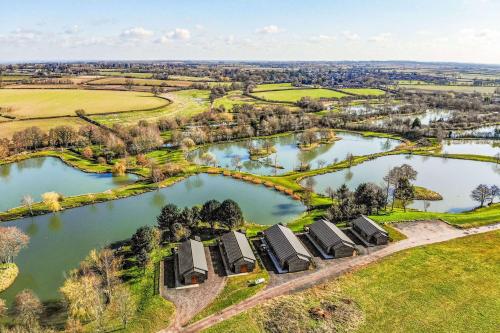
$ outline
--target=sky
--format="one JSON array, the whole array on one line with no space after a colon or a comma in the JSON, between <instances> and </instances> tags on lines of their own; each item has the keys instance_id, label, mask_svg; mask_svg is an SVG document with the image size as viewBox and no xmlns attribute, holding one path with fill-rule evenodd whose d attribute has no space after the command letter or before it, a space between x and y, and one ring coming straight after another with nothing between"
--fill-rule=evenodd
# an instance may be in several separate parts
<instances>
[{"instance_id":1,"label":"sky","mask_svg":"<svg viewBox=\"0 0 500 333\"><path fill-rule=\"evenodd\" d=\"M443 61L500 64L500 0L329 0L300 1L292 0L134 0L0 0L0 62L99 60L273 60L277 61L298 60L391 60Z\"/></svg>"}]
</instances>

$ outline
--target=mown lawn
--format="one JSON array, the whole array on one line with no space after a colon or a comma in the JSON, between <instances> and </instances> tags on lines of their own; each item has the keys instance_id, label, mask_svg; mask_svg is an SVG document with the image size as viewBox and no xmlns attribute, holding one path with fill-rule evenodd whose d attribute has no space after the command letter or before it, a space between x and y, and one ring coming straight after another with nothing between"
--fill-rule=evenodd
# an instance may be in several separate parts
<instances>
[{"instance_id":1,"label":"mown lawn","mask_svg":"<svg viewBox=\"0 0 500 333\"><path fill-rule=\"evenodd\" d=\"M135 110L142 110L160 108L168 103L166 100L156 97L149 93L140 92L118 91L106 91L71 89L0 89L0 106L4 108L12 108L12 110L3 113L13 116L19 119L60 116L75 116L75 110L82 109L88 114L94 114Z\"/></svg>"},{"instance_id":2,"label":"mown lawn","mask_svg":"<svg viewBox=\"0 0 500 333\"><path fill-rule=\"evenodd\" d=\"M291 90L271 91L267 91L251 93L253 94L251 95L271 101L276 101L294 103L298 101L303 97L310 97L314 99L325 98L342 98L348 95L336 91L325 89L289 89Z\"/></svg>"},{"instance_id":3,"label":"mown lawn","mask_svg":"<svg viewBox=\"0 0 500 333\"><path fill-rule=\"evenodd\" d=\"M189 117L209 110L210 105L209 98L209 91L205 90L184 90L180 91L170 92L164 95L172 101L172 103L164 107L155 110L108 114L109 115L98 115L92 116L92 119L100 123L110 126L116 123L125 124L131 124L136 123L141 120L145 120L153 122L163 117L171 118L180 117Z\"/></svg>"},{"instance_id":4,"label":"mown lawn","mask_svg":"<svg viewBox=\"0 0 500 333\"><path fill-rule=\"evenodd\" d=\"M441 219L459 227L466 228L475 227L500 222L500 203L497 203L490 206L481 208L471 211L459 213L439 213L433 212L411 211L404 212L400 208L386 214L369 216L374 220L378 222L390 222L414 220L422 220Z\"/></svg>"},{"instance_id":5,"label":"mown lawn","mask_svg":"<svg viewBox=\"0 0 500 333\"><path fill-rule=\"evenodd\" d=\"M500 325L500 287L500 266L497 261L500 256L500 231L461 238L446 242L415 248L398 253L357 271L294 295L281 297L282 301L305 311L311 310L311 305L326 299L335 299L355 305L362 315L343 323L345 329L351 325L353 332L497 332ZM220 323L203 332L264 332L263 328L258 324L259 310L264 307L259 306ZM298 325L319 326L324 319L318 319L307 313L308 321ZM291 316L288 320L297 320Z\"/></svg>"}]
</instances>

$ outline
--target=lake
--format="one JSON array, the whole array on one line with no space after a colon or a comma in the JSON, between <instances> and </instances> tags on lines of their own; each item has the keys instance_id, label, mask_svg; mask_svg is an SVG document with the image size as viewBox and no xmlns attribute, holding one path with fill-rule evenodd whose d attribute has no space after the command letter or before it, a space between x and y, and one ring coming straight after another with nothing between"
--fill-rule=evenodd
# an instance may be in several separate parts
<instances>
[{"instance_id":1,"label":"lake","mask_svg":"<svg viewBox=\"0 0 500 333\"><path fill-rule=\"evenodd\" d=\"M28 195L32 196L35 202L42 200L41 195L46 192L53 191L69 196L91 193L102 192L123 185L129 184L139 180L138 176L131 174L116 177L109 173L100 174L94 173L87 173L72 167L55 157L44 157L40 158L33 158L18 162L2 165L0 165L0 212L15 207L20 206L23 196Z\"/></svg>"},{"instance_id":2,"label":"lake","mask_svg":"<svg viewBox=\"0 0 500 333\"><path fill-rule=\"evenodd\" d=\"M440 193L444 199L439 201L429 201L430 205L427 211L444 212L459 212L469 210L479 205L470 198L470 192L479 184L500 185L500 166L492 163L434 157L427 157L415 155L392 155L378 158L352 167L352 168L313 177L315 183L314 190L319 193L324 193L327 187L337 188L345 183L353 191L360 183L371 182L384 186L383 178L391 168L405 164L411 165L418 173L415 185L422 186ZM411 206L424 211L424 203L416 200Z\"/></svg>"},{"instance_id":3,"label":"lake","mask_svg":"<svg viewBox=\"0 0 500 333\"><path fill-rule=\"evenodd\" d=\"M59 298L58 288L63 284L65 272L76 267L91 249L108 245L113 242L130 238L137 228L144 225L152 225L156 223L156 218L164 204L171 203L184 207L201 204L210 199L223 200L229 198L238 202L247 221L262 224L269 225L281 222L287 223L292 221L304 212L305 208L299 201L295 201L283 194L260 185L255 185L219 175L202 174L194 176L161 190L146 193L133 197L66 210L55 214L51 214L2 223L1 226L17 226L31 236L29 247L22 250L16 261L21 272L14 284L4 292L0 293L0 297L11 301L18 292L26 288L32 289L43 301Z\"/></svg>"},{"instance_id":4,"label":"lake","mask_svg":"<svg viewBox=\"0 0 500 333\"><path fill-rule=\"evenodd\" d=\"M444 140L442 144L442 152L449 154L470 154L474 155L495 156L500 153L500 141L496 140Z\"/></svg>"},{"instance_id":5,"label":"lake","mask_svg":"<svg viewBox=\"0 0 500 333\"><path fill-rule=\"evenodd\" d=\"M211 144L191 152L188 158L194 162L201 164L200 158L206 151L212 154L216 157L218 165L231 169L235 169L230 160L238 155L241 159L242 165L242 171L262 175L266 175L281 174L292 171L299 166L301 162L310 164L311 169L315 169L319 167L318 161L324 161L327 165L339 161L344 160L349 153L357 156L377 153L394 149L394 148L401 143L397 140L375 137L365 137L357 133L338 132L336 135L342 139L333 143L319 145L317 148L306 151L302 150L297 147L298 138L300 134L292 134L266 139L251 139L233 142ZM247 146L250 144L261 146L265 141L271 142L276 149L276 153L269 156L268 160L270 164L274 165L276 160L276 163L283 168L275 168L265 163L266 157L255 161L250 160Z\"/></svg>"}]
</instances>

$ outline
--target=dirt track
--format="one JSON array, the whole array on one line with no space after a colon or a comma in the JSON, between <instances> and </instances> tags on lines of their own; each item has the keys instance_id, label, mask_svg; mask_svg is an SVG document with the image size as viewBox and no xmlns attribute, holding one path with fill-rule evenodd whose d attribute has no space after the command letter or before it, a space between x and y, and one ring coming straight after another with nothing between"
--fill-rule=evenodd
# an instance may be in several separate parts
<instances>
[{"instance_id":1,"label":"dirt track","mask_svg":"<svg viewBox=\"0 0 500 333\"><path fill-rule=\"evenodd\" d=\"M179 327L179 320L174 320L174 325L158 332L160 333L175 332L198 332L219 322L227 319L274 297L299 291L320 283L328 279L339 276L345 273L366 265L399 251L423 245L441 242L473 234L482 233L500 229L500 224L469 229L458 229L440 221L423 221L419 222L415 222L396 224L395 227L405 234L408 238L399 242L390 245L378 251L366 255L348 258L344 260L336 260L323 268L318 270L311 274L306 275L277 286L267 288L255 295L218 313L214 314L186 327Z\"/></svg>"}]
</instances>

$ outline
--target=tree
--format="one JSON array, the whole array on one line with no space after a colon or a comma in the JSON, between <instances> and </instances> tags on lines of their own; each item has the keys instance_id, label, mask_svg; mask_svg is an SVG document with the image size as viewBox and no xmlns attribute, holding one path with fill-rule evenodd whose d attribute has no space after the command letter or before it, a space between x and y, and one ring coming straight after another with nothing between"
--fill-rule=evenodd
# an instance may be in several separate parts
<instances>
[{"instance_id":1,"label":"tree","mask_svg":"<svg viewBox=\"0 0 500 333\"><path fill-rule=\"evenodd\" d=\"M47 192L41 195L42 199L42 200L45 205L53 212L60 211L61 209L61 205L60 203L63 199L62 195L56 192Z\"/></svg>"},{"instance_id":2,"label":"tree","mask_svg":"<svg viewBox=\"0 0 500 333\"><path fill-rule=\"evenodd\" d=\"M241 156L237 155L231 158L231 165L238 170L241 171L242 165L241 160Z\"/></svg>"},{"instance_id":3,"label":"tree","mask_svg":"<svg viewBox=\"0 0 500 333\"><path fill-rule=\"evenodd\" d=\"M150 257L149 253L144 249L141 249L137 255L136 256L136 260L139 267L145 268L147 265L149 261Z\"/></svg>"},{"instance_id":4,"label":"tree","mask_svg":"<svg viewBox=\"0 0 500 333\"><path fill-rule=\"evenodd\" d=\"M120 285L116 290L114 296L112 307L113 311L121 321L124 328L126 329L130 320L133 316L137 308L136 303L129 290L125 285Z\"/></svg>"},{"instance_id":5,"label":"tree","mask_svg":"<svg viewBox=\"0 0 500 333\"><path fill-rule=\"evenodd\" d=\"M93 156L93 152L91 147L88 146L86 147L82 150L82 155L87 159L91 159Z\"/></svg>"},{"instance_id":6,"label":"tree","mask_svg":"<svg viewBox=\"0 0 500 333\"><path fill-rule=\"evenodd\" d=\"M5 300L1 299L0 300L0 319L1 319L5 316L6 316L8 308L7 308ZM0 326L1 328L1 324Z\"/></svg>"},{"instance_id":7,"label":"tree","mask_svg":"<svg viewBox=\"0 0 500 333\"><path fill-rule=\"evenodd\" d=\"M131 239L131 248L133 253L137 254L143 249L149 253L158 245L158 241L157 230L150 226L143 226L138 228L134 234Z\"/></svg>"},{"instance_id":8,"label":"tree","mask_svg":"<svg viewBox=\"0 0 500 333\"><path fill-rule=\"evenodd\" d=\"M30 212L30 215L33 215L33 212L32 207L34 203L34 198L29 195L24 195L22 200L21 201L22 205L27 206Z\"/></svg>"},{"instance_id":9,"label":"tree","mask_svg":"<svg viewBox=\"0 0 500 333\"><path fill-rule=\"evenodd\" d=\"M325 191L328 196L332 201L333 202L335 198L335 191L332 187L328 186Z\"/></svg>"},{"instance_id":10,"label":"tree","mask_svg":"<svg viewBox=\"0 0 500 333\"><path fill-rule=\"evenodd\" d=\"M67 147L76 143L78 139L78 134L71 126L62 125L54 128L50 129L49 134L49 145L56 146Z\"/></svg>"},{"instance_id":11,"label":"tree","mask_svg":"<svg viewBox=\"0 0 500 333\"><path fill-rule=\"evenodd\" d=\"M480 207L484 207L483 206L486 200L488 200L491 196L491 190L488 186L484 184L479 184L476 188L472 190L471 194L471 198L476 201L480 202Z\"/></svg>"},{"instance_id":12,"label":"tree","mask_svg":"<svg viewBox=\"0 0 500 333\"><path fill-rule=\"evenodd\" d=\"M420 128L421 128L421 122L419 118L417 117L413 120L411 128L413 129L417 127Z\"/></svg>"},{"instance_id":13,"label":"tree","mask_svg":"<svg viewBox=\"0 0 500 333\"><path fill-rule=\"evenodd\" d=\"M349 168L352 167L352 166L354 162L354 155L352 153L348 153L346 156L346 159L348 163Z\"/></svg>"},{"instance_id":14,"label":"tree","mask_svg":"<svg viewBox=\"0 0 500 333\"><path fill-rule=\"evenodd\" d=\"M200 211L200 219L205 222L209 223L211 228L212 232L213 233L215 226L218 220L217 211L220 205L220 202L216 200L210 200L206 202L205 202L202 207Z\"/></svg>"},{"instance_id":15,"label":"tree","mask_svg":"<svg viewBox=\"0 0 500 333\"><path fill-rule=\"evenodd\" d=\"M13 262L14 259L18 254L20 250L28 245L29 241L29 237L16 227L0 227L0 263L8 263Z\"/></svg>"},{"instance_id":16,"label":"tree","mask_svg":"<svg viewBox=\"0 0 500 333\"><path fill-rule=\"evenodd\" d=\"M407 178L403 178L399 179L396 187L394 191L396 199L400 200L400 201L403 206L405 213L406 211L406 206L408 202L413 200L415 195L413 186Z\"/></svg>"},{"instance_id":17,"label":"tree","mask_svg":"<svg viewBox=\"0 0 500 333\"><path fill-rule=\"evenodd\" d=\"M159 216L157 217L157 221L159 228L163 231L164 235L169 237L173 235L173 225L179 221L180 217L180 210L176 205L172 204L168 204L163 207Z\"/></svg>"},{"instance_id":18,"label":"tree","mask_svg":"<svg viewBox=\"0 0 500 333\"><path fill-rule=\"evenodd\" d=\"M122 176L125 175L127 169L125 160L116 161L112 169L112 173L116 175Z\"/></svg>"},{"instance_id":19,"label":"tree","mask_svg":"<svg viewBox=\"0 0 500 333\"><path fill-rule=\"evenodd\" d=\"M500 188L496 185L492 185L490 188L490 204L493 204L495 197L500 197Z\"/></svg>"},{"instance_id":20,"label":"tree","mask_svg":"<svg viewBox=\"0 0 500 333\"><path fill-rule=\"evenodd\" d=\"M243 214L239 205L234 201L230 199L227 199L222 202L218 208L216 213L219 221L229 229L231 229L242 226L244 222Z\"/></svg>"},{"instance_id":21,"label":"tree","mask_svg":"<svg viewBox=\"0 0 500 333\"><path fill-rule=\"evenodd\" d=\"M150 173L150 178L153 183L157 183L158 185L158 189L159 189L161 184L159 183L165 179L165 176L162 170L159 168L155 166L152 166Z\"/></svg>"},{"instance_id":22,"label":"tree","mask_svg":"<svg viewBox=\"0 0 500 333\"><path fill-rule=\"evenodd\" d=\"M109 300L112 300L114 288L119 282L119 275L120 269L122 265L122 261L120 257L115 256L114 251L108 248L105 248L98 251L94 249L90 253L86 260L94 269L101 277L103 282L105 295L107 296Z\"/></svg>"},{"instance_id":23,"label":"tree","mask_svg":"<svg viewBox=\"0 0 500 333\"><path fill-rule=\"evenodd\" d=\"M73 270L69 273L69 277L65 281L60 290L66 302L69 316L72 318L85 321L96 321L96 331L103 331L105 324L104 320L106 307L106 298L102 286L102 278L90 270L80 271Z\"/></svg>"},{"instance_id":24,"label":"tree","mask_svg":"<svg viewBox=\"0 0 500 333\"><path fill-rule=\"evenodd\" d=\"M217 160L215 156L212 153L206 152L202 154L200 158L203 164L210 165L216 166L217 164Z\"/></svg>"},{"instance_id":25,"label":"tree","mask_svg":"<svg viewBox=\"0 0 500 333\"><path fill-rule=\"evenodd\" d=\"M126 89L131 90L134 82L131 78L127 78L126 80L125 78L125 85Z\"/></svg>"},{"instance_id":26,"label":"tree","mask_svg":"<svg viewBox=\"0 0 500 333\"><path fill-rule=\"evenodd\" d=\"M43 312L43 306L41 302L35 294L31 290L25 289L16 295L14 303L14 310L17 321L25 328L30 332L34 332L38 330L39 326L39 322L40 316Z\"/></svg>"},{"instance_id":27,"label":"tree","mask_svg":"<svg viewBox=\"0 0 500 333\"><path fill-rule=\"evenodd\" d=\"M373 209L376 209L377 211L385 205L385 196L382 189L375 184L371 183L361 183L356 189L354 195L356 204L364 206L367 214L372 214Z\"/></svg>"}]
</instances>

